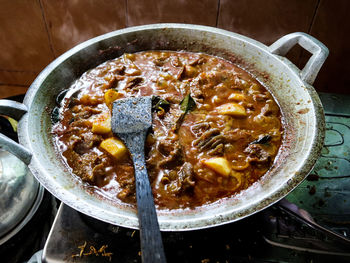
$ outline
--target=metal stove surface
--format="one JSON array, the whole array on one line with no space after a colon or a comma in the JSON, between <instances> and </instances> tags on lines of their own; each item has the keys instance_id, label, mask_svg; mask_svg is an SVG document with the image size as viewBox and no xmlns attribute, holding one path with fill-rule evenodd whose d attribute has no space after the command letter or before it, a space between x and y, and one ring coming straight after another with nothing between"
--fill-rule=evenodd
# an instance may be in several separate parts
<instances>
[{"instance_id":1,"label":"metal stove surface","mask_svg":"<svg viewBox=\"0 0 350 263\"><path fill-rule=\"evenodd\" d=\"M321 156L313 170L304 182L285 198L282 202L244 220L223 226L198 231L167 233L162 233L166 255L168 262L287 262L350 262L350 243L348 238L350 233L350 96L327 94L319 94L325 108L327 127L325 144ZM59 262L141 262L138 231L109 225L81 214L62 203L57 215L44 249L43 256L43 261L48 263ZM285 207L290 207L298 212L294 213ZM328 231L328 229L339 235L337 236Z\"/></svg>"}]
</instances>

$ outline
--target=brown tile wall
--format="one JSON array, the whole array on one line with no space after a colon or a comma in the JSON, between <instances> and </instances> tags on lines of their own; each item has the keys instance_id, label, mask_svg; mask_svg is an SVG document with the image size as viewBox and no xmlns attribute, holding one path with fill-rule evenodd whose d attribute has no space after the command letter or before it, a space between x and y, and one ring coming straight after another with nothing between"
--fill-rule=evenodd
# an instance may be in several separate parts
<instances>
[{"instance_id":1,"label":"brown tile wall","mask_svg":"<svg viewBox=\"0 0 350 263\"><path fill-rule=\"evenodd\" d=\"M185 0L176 0L156 1L150 0L146 1L134 0L127 0L128 4L128 26L132 26L145 24L169 22L178 23L183 23L198 24L212 26L216 26L219 0L193 0L189 1Z\"/></svg>"},{"instance_id":2,"label":"brown tile wall","mask_svg":"<svg viewBox=\"0 0 350 263\"><path fill-rule=\"evenodd\" d=\"M82 1L62 0L58 1L48 0L39 0L43 2L43 6L45 21L48 26L49 37L52 44L53 51L55 56L59 56L60 55L74 46L84 41L99 35L122 28L126 27L126 0L116 0L112 1L108 0L96 0Z\"/></svg>"},{"instance_id":3,"label":"brown tile wall","mask_svg":"<svg viewBox=\"0 0 350 263\"><path fill-rule=\"evenodd\" d=\"M329 0L321 0L317 10L314 22L311 27L310 34L317 38L329 48L330 54L327 60L321 70L315 82L314 86L325 92L342 93L350 94L350 22L349 18L350 10L350 1L346 0L339 0L335 1Z\"/></svg>"},{"instance_id":4,"label":"brown tile wall","mask_svg":"<svg viewBox=\"0 0 350 263\"><path fill-rule=\"evenodd\" d=\"M34 0L23 1L19 0L14 0L8 1L4 0L0 0L0 97L4 97L10 95L19 93L19 90L23 92L28 85L34 80L37 73L51 61L54 59L53 53L50 47L48 36L42 14L42 9L40 3Z\"/></svg>"},{"instance_id":5,"label":"brown tile wall","mask_svg":"<svg viewBox=\"0 0 350 263\"><path fill-rule=\"evenodd\" d=\"M165 0L161 1L139 0L25 0L0 0L0 98L24 92L40 71L56 57L77 44L95 36L124 27L151 23L172 22L200 24L219 27L251 37L267 44L271 44L280 37L291 32L300 31L310 33L328 46L330 50L330 55L315 83L315 88L320 91L350 94L349 59L350 61L349 43L350 21L346 18L350 10L350 1L344 0L295 0L291 1L279 0L190 0ZM287 55L291 60L300 66L304 65L308 58L308 53L297 47Z\"/></svg>"},{"instance_id":6,"label":"brown tile wall","mask_svg":"<svg viewBox=\"0 0 350 263\"><path fill-rule=\"evenodd\" d=\"M314 11L319 0L288 1L282 0L267 0L263 1L259 0L253 0L245 1L221 0L220 5L220 14L218 20L218 27L231 31L239 33L255 39L269 45L282 36L289 33L299 31L308 32L310 26L312 22Z\"/></svg>"}]
</instances>

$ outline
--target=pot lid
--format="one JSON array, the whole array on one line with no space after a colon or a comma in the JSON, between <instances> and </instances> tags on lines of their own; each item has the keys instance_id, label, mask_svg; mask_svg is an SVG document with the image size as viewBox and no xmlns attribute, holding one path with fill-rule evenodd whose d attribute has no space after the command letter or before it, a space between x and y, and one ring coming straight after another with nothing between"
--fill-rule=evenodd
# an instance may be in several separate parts
<instances>
[{"instance_id":1,"label":"pot lid","mask_svg":"<svg viewBox=\"0 0 350 263\"><path fill-rule=\"evenodd\" d=\"M32 207L34 202L36 199L39 187L39 184L31 173L26 165L15 156L5 151L0 149L0 239L14 228L25 218L28 212Z\"/></svg>"}]
</instances>

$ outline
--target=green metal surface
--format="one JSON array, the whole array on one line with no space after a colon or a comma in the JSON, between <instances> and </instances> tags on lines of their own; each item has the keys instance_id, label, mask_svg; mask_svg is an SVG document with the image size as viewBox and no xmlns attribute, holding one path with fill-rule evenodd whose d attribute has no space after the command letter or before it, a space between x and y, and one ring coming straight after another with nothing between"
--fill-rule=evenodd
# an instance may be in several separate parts
<instances>
[{"instance_id":1,"label":"green metal surface","mask_svg":"<svg viewBox=\"0 0 350 263\"><path fill-rule=\"evenodd\" d=\"M342 234L348 236L350 235L350 96L330 94L320 94L320 96L325 108L326 118L326 135L325 142L322 154L308 178L291 193L287 197L287 199L309 212L318 223Z\"/></svg>"}]
</instances>

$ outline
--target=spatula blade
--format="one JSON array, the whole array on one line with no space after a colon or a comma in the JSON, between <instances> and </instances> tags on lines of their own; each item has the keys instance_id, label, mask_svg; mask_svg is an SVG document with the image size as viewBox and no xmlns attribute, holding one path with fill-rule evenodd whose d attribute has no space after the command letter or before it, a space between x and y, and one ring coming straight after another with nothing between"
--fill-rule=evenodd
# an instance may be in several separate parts
<instances>
[{"instance_id":1,"label":"spatula blade","mask_svg":"<svg viewBox=\"0 0 350 263\"><path fill-rule=\"evenodd\" d=\"M152 123L152 115L151 111L152 105L152 96L145 96L143 97L133 97L122 99L117 100L113 103L112 118L112 129L113 133L117 134L128 133L133 133L142 131L146 130L151 127Z\"/></svg>"}]
</instances>

